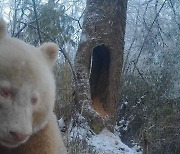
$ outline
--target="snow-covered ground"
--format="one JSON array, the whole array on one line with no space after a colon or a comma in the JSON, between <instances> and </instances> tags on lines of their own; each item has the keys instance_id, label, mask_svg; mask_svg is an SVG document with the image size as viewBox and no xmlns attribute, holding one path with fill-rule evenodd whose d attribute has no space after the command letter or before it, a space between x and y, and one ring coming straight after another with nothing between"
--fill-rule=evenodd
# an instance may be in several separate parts
<instances>
[{"instance_id":1,"label":"snow-covered ground","mask_svg":"<svg viewBox=\"0 0 180 154\"><path fill-rule=\"evenodd\" d=\"M95 134L90 128L85 120L82 116L78 117L81 118L81 123L77 126L73 127L71 126L73 125L69 126L69 132L66 137L68 138L68 143L74 143L70 145L72 145L76 142L81 150L79 150L81 154L142 154L142 151L141 151L139 146L135 146L132 148L130 148L122 142L118 135L116 135L111 132L105 128L98 134ZM59 120L59 125L61 124L62 126L62 120L63 119ZM88 149L92 149L90 153ZM72 154L71 150L70 152L69 150L69 154ZM60 128L62 127L61 125ZM82 146L85 145L87 146Z\"/></svg>"},{"instance_id":2,"label":"snow-covered ground","mask_svg":"<svg viewBox=\"0 0 180 154\"><path fill-rule=\"evenodd\" d=\"M89 145L93 146L97 154L140 154L143 152L137 152L137 149L135 147L132 149L128 147L128 146L123 143L122 142L119 137L116 136L108 130L107 129L103 129L102 132L101 132L97 135L92 136L89 141Z\"/></svg>"}]
</instances>

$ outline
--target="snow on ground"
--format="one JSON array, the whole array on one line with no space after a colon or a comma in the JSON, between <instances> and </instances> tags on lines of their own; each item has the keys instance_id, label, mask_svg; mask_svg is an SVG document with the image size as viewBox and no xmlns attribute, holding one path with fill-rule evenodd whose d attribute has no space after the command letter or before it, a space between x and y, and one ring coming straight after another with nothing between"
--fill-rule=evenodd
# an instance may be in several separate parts
<instances>
[{"instance_id":1,"label":"snow on ground","mask_svg":"<svg viewBox=\"0 0 180 154\"><path fill-rule=\"evenodd\" d=\"M68 141L71 142L76 141L78 140L83 142L79 142L77 143L82 143L87 146L82 146L79 144L83 151L83 152L80 153L82 154L142 154L141 147L134 144L135 146L132 148L130 148L122 142L118 135L116 135L111 132L105 128L98 134L95 134L90 128L84 118L85 117L79 116L81 122L78 126L72 127L72 123L71 126L70 125L69 130L71 130L68 136ZM90 151L92 152L88 153L88 149L92 149Z\"/></svg>"},{"instance_id":2,"label":"snow on ground","mask_svg":"<svg viewBox=\"0 0 180 154\"><path fill-rule=\"evenodd\" d=\"M132 149L128 147L128 146L123 143L122 142L119 137L116 136L108 130L107 129L103 129L102 132L97 135L93 136L89 141L89 145L91 145L95 150L97 154L140 154L143 152L137 152L135 148Z\"/></svg>"}]
</instances>

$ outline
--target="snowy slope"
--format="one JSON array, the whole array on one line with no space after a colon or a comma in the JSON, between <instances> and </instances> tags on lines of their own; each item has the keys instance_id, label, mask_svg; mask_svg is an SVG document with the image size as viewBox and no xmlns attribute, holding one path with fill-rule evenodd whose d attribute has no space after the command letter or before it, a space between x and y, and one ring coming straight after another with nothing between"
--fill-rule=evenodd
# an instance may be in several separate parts
<instances>
[{"instance_id":1,"label":"snowy slope","mask_svg":"<svg viewBox=\"0 0 180 154\"><path fill-rule=\"evenodd\" d=\"M136 151L135 147L134 149L129 148L128 146L123 143L122 142L119 137L116 136L112 133L106 129L103 129L101 133L92 137L89 141L89 145L93 146L97 154L140 154L143 152L136 152Z\"/></svg>"},{"instance_id":2,"label":"snowy slope","mask_svg":"<svg viewBox=\"0 0 180 154\"><path fill-rule=\"evenodd\" d=\"M68 145L69 143L70 147L71 148L77 143L78 144L78 148L75 150L72 151L78 151L78 154L142 154L141 147L137 146L135 146L132 148L130 148L121 141L118 134L117 135L117 136L105 128L98 134L95 134L88 125L88 124L82 116L79 116L80 119L81 117L81 123L78 124L78 126L72 127L74 125L70 124L68 133L69 132L67 136L68 140ZM73 153L70 148L68 152L70 154L72 154Z\"/></svg>"}]
</instances>

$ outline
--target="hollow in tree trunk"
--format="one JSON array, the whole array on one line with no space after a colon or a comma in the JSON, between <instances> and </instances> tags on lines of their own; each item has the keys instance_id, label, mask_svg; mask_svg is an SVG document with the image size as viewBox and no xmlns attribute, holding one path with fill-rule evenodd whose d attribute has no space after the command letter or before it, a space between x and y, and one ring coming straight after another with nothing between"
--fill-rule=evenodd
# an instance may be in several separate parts
<instances>
[{"instance_id":1,"label":"hollow in tree trunk","mask_svg":"<svg viewBox=\"0 0 180 154\"><path fill-rule=\"evenodd\" d=\"M115 122L117 109L117 103L119 100L119 94L121 74L123 62L124 39L126 19L127 0L87 0L81 38L75 59L75 66L77 82L76 89L77 97L77 101L79 105L83 115L87 120L92 129L96 132L98 132L106 125L110 125Z\"/></svg>"}]
</instances>

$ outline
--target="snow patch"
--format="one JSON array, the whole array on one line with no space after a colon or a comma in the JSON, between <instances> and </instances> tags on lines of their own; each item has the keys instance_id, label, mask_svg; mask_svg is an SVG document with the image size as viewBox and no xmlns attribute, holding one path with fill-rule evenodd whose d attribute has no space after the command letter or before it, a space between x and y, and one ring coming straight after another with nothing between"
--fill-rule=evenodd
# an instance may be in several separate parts
<instances>
[{"instance_id":1,"label":"snow patch","mask_svg":"<svg viewBox=\"0 0 180 154\"><path fill-rule=\"evenodd\" d=\"M73 123L73 119L71 122L71 126L69 127L68 140L69 143L72 143L72 145L78 144L78 148L75 150L79 150L80 153L83 154L91 153L96 154L142 154L142 151L140 146L137 145L139 144L134 144L134 147L132 148L129 147L122 142L119 136L120 134L110 132L110 131L105 128L98 134L95 134L88 125L88 124L83 116L79 115L77 121L78 121L75 126ZM68 152L72 153L71 150Z\"/></svg>"},{"instance_id":2,"label":"snow patch","mask_svg":"<svg viewBox=\"0 0 180 154\"><path fill-rule=\"evenodd\" d=\"M89 141L89 145L91 145L95 150L97 154L111 154L109 153L116 154L142 154L142 152L137 152L136 148L132 148L132 149L128 147L128 146L123 143L122 142L119 137L115 136L115 135L105 128L106 129L103 129L101 133L92 137Z\"/></svg>"},{"instance_id":3,"label":"snow patch","mask_svg":"<svg viewBox=\"0 0 180 154\"><path fill-rule=\"evenodd\" d=\"M84 32L83 34L82 32L80 42L82 43L87 41L87 36Z\"/></svg>"},{"instance_id":4,"label":"snow patch","mask_svg":"<svg viewBox=\"0 0 180 154\"><path fill-rule=\"evenodd\" d=\"M61 118L58 120L58 124L61 131L64 132L66 131L66 124L65 126L64 120L65 119Z\"/></svg>"}]
</instances>

